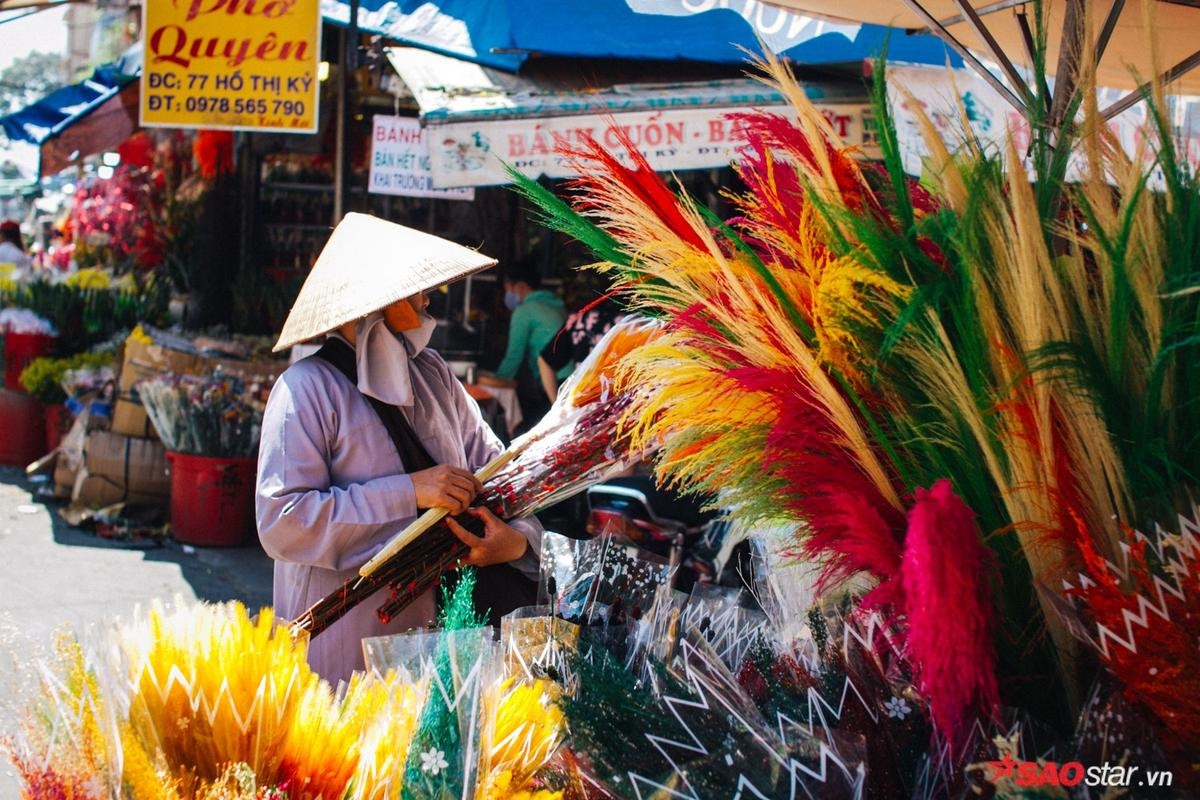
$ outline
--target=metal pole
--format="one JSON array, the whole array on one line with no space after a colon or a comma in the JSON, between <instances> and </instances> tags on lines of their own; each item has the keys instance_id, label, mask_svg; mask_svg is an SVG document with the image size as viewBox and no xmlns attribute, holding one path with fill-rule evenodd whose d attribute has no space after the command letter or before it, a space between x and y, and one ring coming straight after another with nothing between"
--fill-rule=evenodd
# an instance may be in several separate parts
<instances>
[{"instance_id":1,"label":"metal pole","mask_svg":"<svg viewBox=\"0 0 1200 800\"><path fill-rule=\"evenodd\" d=\"M1014 90L1020 94L1022 99L1028 106L1032 106L1034 99L1033 94L1013 64L980 17L967 0L955 0L956 5L960 8L963 18L968 25L984 43L990 54L999 65Z\"/></svg>"},{"instance_id":2,"label":"metal pole","mask_svg":"<svg viewBox=\"0 0 1200 800\"><path fill-rule=\"evenodd\" d=\"M972 7L974 16L981 17L1012 8L1026 5L1031 0L1001 0L997 2L977 7ZM967 18L963 13L955 16L948 17L937 21L938 26L947 27L965 22ZM913 30L912 33L921 34L934 33L932 27L926 27Z\"/></svg>"},{"instance_id":3,"label":"metal pole","mask_svg":"<svg viewBox=\"0 0 1200 800\"><path fill-rule=\"evenodd\" d=\"M1051 128L1056 129L1070 121L1065 119L1068 109L1078 90L1079 71L1084 47L1086 16L1086 10L1083 0L1067 0L1064 15L1064 21L1057 67L1055 71L1055 83L1049 121Z\"/></svg>"},{"instance_id":4,"label":"metal pole","mask_svg":"<svg viewBox=\"0 0 1200 800\"><path fill-rule=\"evenodd\" d=\"M905 6L917 14L928 27L949 46L1007 101L1024 115L1028 116L1028 110L1020 98L1007 86L993 74L951 33L917 0L902 0Z\"/></svg>"},{"instance_id":5,"label":"metal pole","mask_svg":"<svg viewBox=\"0 0 1200 800\"><path fill-rule=\"evenodd\" d=\"M338 100L335 123L336 145L333 225L337 225L351 206L350 183L351 168L348 141L348 127L353 109L352 95L353 91L353 79L358 63L358 45L359 31L358 22L359 0L350 0L348 27L342 30L340 38L340 61L338 79Z\"/></svg>"},{"instance_id":6,"label":"metal pole","mask_svg":"<svg viewBox=\"0 0 1200 800\"><path fill-rule=\"evenodd\" d=\"M1124 8L1125 0L1114 0L1105 21L1095 45L1095 61L1098 65L1106 50L1119 18Z\"/></svg>"},{"instance_id":7,"label":"metal pole","mask_svg":"<svg viewBox=\"0 0 1200 800\"><path fill-rule=\"evenodd\" d=\"M238 245L238 272L244 272L252 269L261 272L263 267L258 264L252 265L251 238L256 226L255 212L258 206L257 202L259 191L258 161L253 154L251 132L236 133L235 174L240 183L240 201L241 206L239 240Z\"/></svg>"},{"instance_id":8,"label":"metal pole","mask_svg":"<svg viewBox=\"0 0 1200 800\"><path fill-rule=\"evenodd\" d=\"M349 87L349 71L347 67L348 33L344 28L340 33L339 42L339 50L340 62L338 66L337 87L337 100L335 112L334 200L332 225L336 226L344 216L347 184L347 166L346 117L349 111L348 95Z\"/></svg>"},{"instance_id":9,"label":"metal pole","mask_svg":"<svg viewBox=\"0 0 1200 800\"><path fill-rule=\"evenodd\" d=\"M1127 94L1100 112L1102 119L1108 120L1141 101L1153 86L1153 82L1148 81L1135 90ZM1200 65L1200 50L1186 58L1163 73L1158 79L1161 83L1168 84Z\"/></svg>"}]
</instances>

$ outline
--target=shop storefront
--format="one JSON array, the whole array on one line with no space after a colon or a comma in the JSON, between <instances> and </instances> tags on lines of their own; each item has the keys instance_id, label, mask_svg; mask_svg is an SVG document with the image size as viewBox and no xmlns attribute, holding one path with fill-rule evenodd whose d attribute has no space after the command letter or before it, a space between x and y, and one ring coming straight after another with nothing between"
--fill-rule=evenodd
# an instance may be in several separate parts
<instances>
[{"instance_id":1,"label":"shop storefront","mask_svg":"<svg viewBox=\"0 0 1200 800\"><path fill-rule=\"evenodd\" d=\"M744 76L743 52L760 34L751 18L733 34L720 18L674 19L621 8L601 20L587 4L571 3L592 28L586 31L556 10L546 25L531 26L517 3L483 13L432 2L421 14L397 3L355 3L357 27L350 27L351 5L328 0L320 5L319 65L315 112L305 117L303 133L250 131L234 133L234 176L224 188L231 211L220 216L218 237L229 245L222 269L229 289L210 301L204 318L261 334L276 330L335 222L347 211L363 211L479 248L505 262L534 254L548 283L574 297L559 281L586 258L579 249L530 220L517 196L507 189L506 166L549 182L571 177L558 149L592 137L609 148L632 143L656 170L673 173L686 188L715 207L721 203L720 187L737 184L729 165L741 142L737 123L727 115L759 108L786 110L783 97ZM857 28L814 23L772 43L791 57L826 64L804 84L838 134L870 157L874 151L863 64L876 48ZM136 47L106 75L110 80L97 95L31 136L42 147L44 174L71 166L115 147L137 129L143 51ZM485 364L497 359L503 313L492 279L479 278L434 301L447 324L437 343L452 356ZM928 63L945 59L940 45L923 54Z\"/></svg>"}]
</instances>

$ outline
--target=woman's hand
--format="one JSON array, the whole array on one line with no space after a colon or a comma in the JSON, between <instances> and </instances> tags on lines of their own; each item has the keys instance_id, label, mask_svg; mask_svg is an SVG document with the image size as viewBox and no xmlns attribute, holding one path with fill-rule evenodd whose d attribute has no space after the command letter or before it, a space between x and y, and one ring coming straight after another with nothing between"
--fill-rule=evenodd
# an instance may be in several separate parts
<instances>
[{"instance_id":1,"label":"woman's hand","mask_svg":"<svg viewBox=\"0 0 1200 800\"><path fill-rule=\"evenodd\" d=\"M443 508L453 514L459 514L466 510L471 502L482 487L480 483L470 471L447 465L441 465L409 474L413 485L418 509Z\"/></svg>"},{"instance_id":2,"label":"woman's hand","mask_svg":"<svg viewBox=\"0 0 1200 800\"><path fill-rule=\"evenodd\" d=\"M460 566L474 566L479 567L505 563L517 560L524 555L528 545L526 537L521 532L499 519L488 508L469 508L466 512L484 522L483 537L478 537L469 532L453 519L448 517L446 522L450 529L471 551L461 560Z\"/></svg>"}]
</instances>

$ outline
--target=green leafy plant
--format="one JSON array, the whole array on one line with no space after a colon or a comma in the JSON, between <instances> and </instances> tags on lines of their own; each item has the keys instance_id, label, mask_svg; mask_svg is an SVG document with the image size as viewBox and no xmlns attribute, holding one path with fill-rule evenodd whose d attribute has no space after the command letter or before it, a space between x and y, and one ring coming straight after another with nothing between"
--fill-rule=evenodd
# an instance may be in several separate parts
<instances>
[{"instance_id":1,"label":"green leafy plant","mask_svg":"<svg viewBox=\"0 0 1200 800\"><path fill-rule=\"evenodd\" d=\"M8 306L29 309L51 322L59 332L57 347L59 353L75 353L85 351L142 322L158 325L165 323L170 291L168 281L151 278L138 280L132 290L121 288L89 288L39 281L0 292L0 307Z\"/></svg>"},{"instance_id":2,"label":"green leafy plant","mask_svg":"<svg viewBox=\"0 0 1200 800\"><path fill-rule=\"evenodd\" d=\"M21 384L32 397L44 405L56 405L65 402L66 394L61 384L64 376L69 370L112 365L114 355L110 352L88 353L77 354L66 358L38 358L30 362L21 373L19 380Z\"/></svg>"}]
</instances>

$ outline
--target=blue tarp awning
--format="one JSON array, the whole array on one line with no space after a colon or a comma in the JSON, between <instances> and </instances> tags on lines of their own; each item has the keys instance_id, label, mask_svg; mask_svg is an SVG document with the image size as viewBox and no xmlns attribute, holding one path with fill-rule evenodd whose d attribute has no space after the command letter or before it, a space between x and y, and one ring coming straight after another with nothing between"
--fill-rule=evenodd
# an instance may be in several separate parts
<instances>
[{"instance_id":1,"label":"blue tarp awning","mask_svg":"<svg viewBox=\"0 0 1200 800\"><path fill-rule=\"evenodd\" d=\"M755 0L525 0L360 0L358 27L413 46L507 72L516 72L529 56L641 60L677 60L738 65L764 46L800 64L854 63L877 57L886 48L890 61L960 67L961 60L932 35L910 35L887 27L829 22L769 6ZM119 63L98 67L89 79L61 89L19 111L0 119L0 126L10 139L44 145L115 97L140 72L141 48L135 45ZM319 0L324 21L344 25L349 21L349 0Z\"/></svg>"},{"instance_id":2,"label":"blue tarp awning","mask_svg":"<svg viewBox=\"0 0 1200 800\"><path fill-rule=\"evenodd\" d=\"M760 43L800 64L850 63L877 57L886 47L890 60L922 64L961 66L961 60L934 35L909 35L883 26L832 23L747 0L688 4L680 0L457 0L360 0L358 27L404 43L511 72L517 71L529 55L656 60L686 60L721 63L745 63L747 53L760 51ZM344 25L350 20L348 0L321 0L321 13L328 22ZM706 6L712 9L699 13L693 9Z\"/></svg>"},{"instance_id":3,"label":"blue tarp awning","mask_svg":"<svg viewBox=\"0 0 1200 800\"><path fill-rule=\"evenodd\" d=\"M18 111L0 118L0 126L11 140L24 141L40 145L57 135L101 105L118 94L122 88L137 78L136 74L127 74L119 66L110 64L97 68L89 78L81 82L58 89L45 97Z\"/></svg>"},{"instance_id":4,"label":"blue tarp awning","mask_svg":"<svg viewBox=\"0 0 1200 800\"><path fill-rule=\"evenodd\" d=\"M575 86L555 75L553 80L517 75L414 47L393 47L386 50L391 65L416 102L422 123L436 125L469 121L524 118L541 119L571 115L616 113L661 109L696 108L754 108L786 105L786 98L757 79L743 77L706 80L673 81L657 78L653 65L644 70L638 82L596 84L578 79ZM825 83L805 81L804 89L811 100L830 102L868 102L863 85L842 80Z\"/></svg>"}]
</instances>

